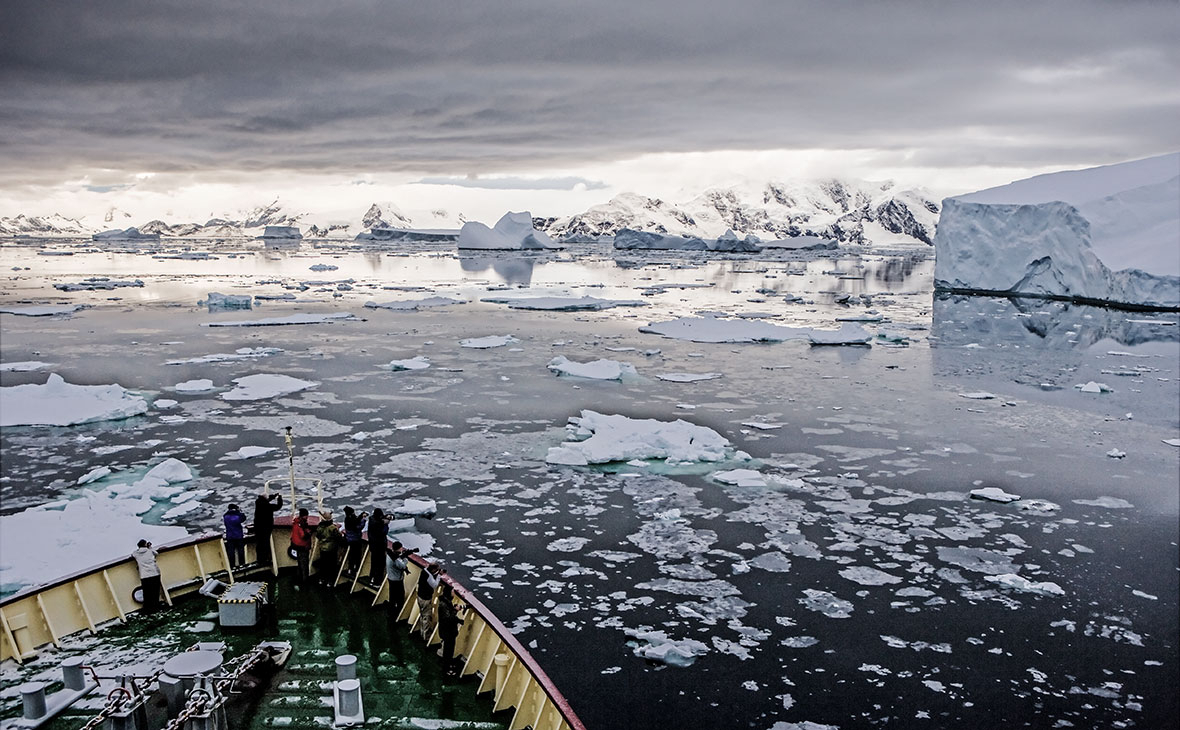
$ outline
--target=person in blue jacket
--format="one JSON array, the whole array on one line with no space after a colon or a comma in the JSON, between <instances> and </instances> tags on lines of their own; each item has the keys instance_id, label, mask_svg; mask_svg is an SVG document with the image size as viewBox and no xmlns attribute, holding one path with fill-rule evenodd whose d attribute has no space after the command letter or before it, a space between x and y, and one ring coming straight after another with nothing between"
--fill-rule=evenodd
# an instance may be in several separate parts
<instances>
[{"instance_id":1,"label":"person in blue jacket","mask_svg":"<svg viewBox=\"0 0 1180 730\"><path fill-rule=\"evenodd\" d=\"M223 520L225 527L225 536L230 567L237 568L245 563L245 543L244 528L246 517L236 504L231 503L224 515Z\"/></svg>"}]
</instances>

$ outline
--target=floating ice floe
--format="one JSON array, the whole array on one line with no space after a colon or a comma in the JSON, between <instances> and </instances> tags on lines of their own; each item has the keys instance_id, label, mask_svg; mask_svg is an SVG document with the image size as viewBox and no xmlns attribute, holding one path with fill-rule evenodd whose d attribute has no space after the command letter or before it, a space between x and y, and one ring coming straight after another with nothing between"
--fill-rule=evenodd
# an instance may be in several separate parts
<instances>
[{"instance_id":1,"label":"floating ice floe","mask_svg":"<svg viewBox=\"0 0 1180 730\"><path fill-rule=\"evenodd\" d=\"M821 346L843 346L870 345L873 336L862 327L854 324L844 324L837 330L833 331L814 329L808 330L808 339L812 345Z\"/></svg>"},{"instance_id":2,"label":"floating ice floe","mask_svg":"<svg viewBox=\"0 0 1180 730\"><path fill-rule=\"evenodd\" d=\"M233 379L235 387L231 390L222 394L220 398L230 401L249 401L265 399L293 393L317 386L317 382L303 380L282 374L256 374Z\"/></svg>"},{"instance_id":3,"label":"floating ice floe","mask_svg":"<svg viewBox=\"0 0 1180 730\"><path fill-rule=\"evenodd\" d=\"M320 264L315 264L309 267L309 270L319 272L330 271L334 271L339 269L339 267L335 265L318 263Z\"/></svg>"},{"instance_id":4,"label":"floating ice floe","mask_svg":"<svg viewBox=\"0 0 1180 730\"><path fill-rule=\"evenodd\" d=\"M787 423L762 421L744 421L741 425L758 430L776 430L786 425Z\"/></svg>"},{"instance_id":5,"label":"floating ice floe","mask_svg":"<svg viewBox=\"0 0 1180 730\"><path fill-rule=\"evenodd\" d=\"M1133 508L1133 504L1123 499L1105 496L1094 499L1078 499L1072 500L1075 504L1113 509L1120 509Z\"/></svg>"},{"instance_id":6,"label":"floating ice floe","mask_svg":"<svg viewBox=\"0 0 1180 730\"><path fill-rule=\"evenodd\" d=\"M424 356L417 356L409 359L397 360L390 361L387 366L393 371L403 371L420 370L429 368L431 364L430 360Z\"/></svg>"},{"instance_id":7,"label":"floating ice floe","mask_svg":"<svg viewBox=\"0 0 1180 730\"><path fill-rule=\"evenodd\" d=\"M1030 512L1036 514L1046 515L1051 514L1060 509L1060 505L1044 499L1025 499L1017 502L1015 506L1022 511Z\"/></svg>"},{"instance_id":8,"label":"floating ice floe","mask_svg":"<svg viewBox=\"0 0 1180 730\"><path fill-rule=\"evenodd\" d=\"M1180 447L1180 438L1175 439L1163 439L1162 442L1168 445L1176 447Z\"/></svg>"},{"instance_id":9,"label":"floating ice floe","mask_svg":"<svg viewBox=\"0 0 1180 730\"><path fill-rule=\"evenodd\" d=\"M974 498L993 501L1004 503L1016 501L1021 499L1020 495L1010 494L997 487L988 487L984 488L976 489L970 491L970 495Z\"/></svg>"},{"instance_id":10,"label":"floating ice floe","mask_svg":"<svg viewBox=\"0 0 1180 730\"><path fill-rule=\"evenodd\" d=\"M512 343L520 342L518 339L510 335L492 335L479 338L471 338L460 340L460 347L475 349L487 349L499 347Z\"/></svg>"},{"instance_id":11,"label":"floating ice floe","mask_svg":"<svg viewBox=\"0 0 1180 730\"><path fill-rule=\"evenodd\" d=\"M41 583L49 577L63 575L130 555L138 539L149 540L158 546L185 537L188 531L181 527L145 524L129 506L135 502L88 493L82 498L33 507L17 513L0 517L0 591L6 592Z\"/></svg>"},{"instance_id":12,"label":"floating ice floe","mask_svg":"<svg viewBox=\"0 0 1180 730\"><path fill-rule=\"evenodd\" d=\"M640 332L655 334L670 338L705 343L729 343L780 342L792 339L806 339L811 331L805 328L789 328L757 320L735 319L723 319L713 315L699 317L684 317L662 322L654 322L638 328Z\"/></svg>"},{"instance_id":13,"label":"floating ice floe","mask_svg":"<svg viewBox=\"0 0 1180 730\"><path fill-rule=\"evenodd\" d=\"M55 373L50 375L45 385L27 384L0 388L0 426L23 426L27 425L68 426L107 420L118 420L146 413L148 409L147 400L116 384L87 386L68 383Z\"/></svg>"},{"instance_id":14,"label":"floating ice floe","mask_svg":"<svg viewBox=\"0 0 1180 730\"><path fill-rule=\"evenodd\" d=\"M810 610L818 612L830 618L849 618L853 610L853 605L848 601L838 598L830 592L814 589L805 589L803 592L805 597L798 600L803 605Z\"/></svg>"},{"instance_id":15,"label":"floating ice floe","mask_svg":"<svg viewBox=\"0 0 1180 730\"><path fill-rule=\"evenodd\" d=\"M65 283L55 283L53 288L63 291L79 291L112 290L118 288L140 288L144 286L144 282L138 279L132 280L115 280L108 277L90 277L74 284Z\"/></svg>"},{"instance_id":16,"label":"floating ice floe","mask_svg":"<svg viewBox=\"0 0 1180 730\"><path fill-rule=\"evenodd\" d=\"M244 460L251 459L266 455L277 450L275 447L249 446L244 446L226 455L229 457Z\"/></svg>"},{"instance_id":17,"label":"floating ice floe","mask_svg":"<svg viewBox=\"0 0 1180 730\"><path fill-rule=\"evenodd\" d=\"M603 299L590 296L576 297L560 297L556 296L534 297L502 297L494 296L481 298L482 302L505 304L511 309L550 311L598 311L618 307L636 307L647 306L647 303L639 300L615 300Z\"/></svg>"},{"instance_id":18,"label":"floating ice floe","mask_svg":"<svg viewBox=\"0 0 1180 730\"><path fill-rule=\"evenodd\" d=\"M658 373L654 376L660 380L671 382L683 383L687 383L717 379L723 376L721 373L714 372L702 373L670 372L665 373Z\"/></svg>"},{"instance_id":19,"label":"floating ice floe","mask_svg":"<svg viewBox=\"0 0 1180 730\"><path fill-rule=\"evenodd\" d=\"M69 314L84 308L84 305L78 304L61 304L59 305L42 305L10 306L0 307L0 313L4 313L22 316L51 316L65 314Z\"/></svg>"},{"instance_id":20,"label":"floating ice floe","mask_svg":"<svg viewBox=\"0 0 1180 730\"><path fill-rule=\"evenodd\" d=\"M190 358L166 361L165 365L201 364L257 359L274 355L282 352L282 348L272 347L260 347L254 348L245 347L237 349L234 353L220 353Z\"/></svg>"},{"instance_id":21,"label":"floating ice floe","mask_svg":"<svg viewBox=\"0 0 1180 730\"><path fill-rule=\"evenodd\" d=\"M173 399L167 399L161 398L154 401L152 406L158 409L165 409L172 408L178 405L180 403Z\"/></svg>"},{"instance_id":22,"label":"floating ice floe","mask_svg":"<svg viewBox=\"0 0 1180 730\"><path fill-rule=\"evenodd\" d=\"M75 485L83 485L103 478L111 474L112 470L106 466L101 466L92 469L84 475L76 480Z\"/></svg>"},{"instance_id":23,"label":"floating ice floe","mask_svg":"<svg viewBox=\"0 0 1180 730\"><path fill-rule=\"evenodd\" d=\"M195 379L184 381L173 386L173 390L179 393L197 393L210 391L215 388L213 381L209 379Z\"/></svg>"},{"instance_id":24,"label":"floating ice floe","mask_svg":"<svg viewBox=\"0 0 1180 730\"><path fill-rule=\"evenodd\" d=\"M1113 393L1115 390L1106 384L1093 381L1090 381L1084 384L1078 384L1073 387L1085 393Z\"/></svg>"},{"instance_id":25,"label":"floating ice floe","mask_svg":"<svg viewBox=\"0 0 1180 730\"><path fill-rule=\"evenodd\" d=\"M977 392L959 393L958 395L964 398L978 400L987 400L996 398L995 394L984 391L979 391Z\"/></svg>"},{"instance_id":26,"label":"floating ice floe","mask_svg":"<svg viewBox=\"0 0 1180 730\"><path fill-rule=\"evenodd\" d=\"M677 667L686 667L691 665L697 657L708 652L708 647L704 643L690 639L673 640L665 632L630 629L624 629L625 633L637 641L628 643L633 645L634 654L645 659Z\"/></svg>"},{"instance_id":27,"label":"floating ice floe","mask_svg":"<svg viewBox=\"0 0 1180 730\"><path fill-rule=\"evenodd\" d=\"M1065 592L1060 586L1052 582L1033 582L1015 573L1008 573L997 575L987 575L984 579L1022 592L1035 593L1043 595L1065 596Z\"/></svg>"},{"instance_id":28,"label":"floating ice floe","mask_svg":"<svg viewBox=\"0 0 1180 730\"><path fill-rule=\"evenodd\" d=\"M397 300L381 303L370 301L365 303L365 308L377 308L398 311L417 311L423 309L447 306L459 304L467 304L466 300L440 296L434 296L419 299L407 300Z\"/></svg>"},{"instance_id":29,"label":"floating ice floe","mask_svg":"<svg viewBox=\"0 0 1180 730\"><path fill-rule=\"evenodd\" d=\"M435 500L426 499L406 498L402 503L391 508L391 514L410 516L433 517L437 512L437 504Z\"/></svg>"},{"instance_id":30,"label":"floating ice floe","mask_svg":"<svg viewBox=\"0 0 1180 730\"><path fill-rule=\"evenodd\" d=\"M873 586L901 583L902 579L875 568L863 566L851 566L838 571L841 576L860 585Z\"/></svg>"},{"instance_id":31,"label":"floating ice floe","mask_svg":"<svg viewBox=\"0 0 1180 730\"><path fill-rule=\"evenodd\" d=\"M757 320L741 319L722 319L714 313L699 317L684 317L664 322L652 323L639 327L640 332L657 334L670 338L706 343L733 343L780 342L795 339L807 339L814 345L868 345L873 337L860 326L846 324L836 331L807 328L789 328Z\"/></svg>"},{"instance_id":32,"label":"floating ice floe","mask_svg":"<svg viewBox=\"0 0 1180 730\"><path fill-rule=\"evenodd\" d=\"M681 420L667 422L650 419L632 419L622 415L607 415L584 409L579 417L571 417L567 430L574 440L549 449L546 461L552 464L578 465L597 464L636 459L665 459L670 462L722 461L731 442L713 430Z\"/></svg>"},{"instance_id":33,"label":"floating ice floe","mask_svg":"<svg viewBox=\"0 0 1180 730\"><path fill-rule=\"evenodd\" d=\"M937 547L938 556L941 560L971 571L991 575L999 575L1016 572L1020 566L1013 564L1011 557L999 552L982 548L952 547Z\"/></svg>"},{"instance_id":34,"label":"floating ice floe","mask_svg":"<svg viewBox=\"0 0 1180 730\"><path fill-rule=\"evenodd\" d=\"M737 469L733 470L714 472L709 476L720 483L733 485L741 487L765 487L767 483L765 477L757 471L749 469Z\"/></svg>"},{"instance_id":35,"label":"floating ice floe","mask_svg":"<svg viewBox=\"0 0 1180 730\"><path fill-rule=\"evenodd\" d=\"M500 250L522 250L555 249L560 247L545 233L534 229L531 213L527 212L508 212L491 228L482 223L473 221L465 222L460 231L457 244L457 249Z\"/></svg>"},{"instance_id":36,"label":"floating ice floe","mask_svg":"<svg viewBox=\"0 0 1180 730\"><path fill-rule=\"evenodd\" d=\"M0 372L33 372L41 370L54 365L53 363L49 363L37 361L23 361L19 362L13 362L0 364Z\"/></svg>"},{"instance_id":37,"label":"floating ice floe","mask_svg":"<svg viewBox=\"0 0 1180 730\"><path fill-rule=\"evenodd\" d=\"M205 305L209 311L227 310L252 309L252 299L250 295L228 295L215 292L211 292L206 296Z\"/></svg>"},{"instance_id":38,"label":"floating ice floe","mask_svg":"<svg viewBox=\"0 0 1180 730\"><path fill-rule=\"evenodd\" d=\"M279 326L314 324L319 324L337 321L360 321L355 315L345 312L339 313L307 314L296 314L280 317L266 318L255 320L222 321L202 323L202 326L213 327L246 327Z\"/></svg>"},{"instance_id":39,"label":"floating ice floe","mask_svg":"<svg viewBox=\"0 0 1180 730\"><path fill-rule=\"evenodd\" d=\"M624 376L636 376L637 372L634 366L628 363L605 359L600 359L582 363L570 360L563 356L558 356L548 363L547 368L557 374L595 380L622 380Z\"/></svg>"},{"instance_id":40,"label":"floating ice floe","mask_svg":"<svg viewBox=\"0 0 1180 730\"><path fill-rule=\"evenodd\" d=\"M580 537L567 537L551 541L547 546L548 550L556 552L576 552L580 551L590 542L590 538Z\"/></svg>"},{"instance_id":41,"label":"floating ice floe","mask_svg":"<svg viewBox=\"0 0 1180 730\"><path fill-rule=\"evenodd\" d=\"M1128 455L1123 451L1117 448L1112 448L1110 451L1106 452L1106 456L1115 459L1123 459Z\"/></svg>"}]
</instances>

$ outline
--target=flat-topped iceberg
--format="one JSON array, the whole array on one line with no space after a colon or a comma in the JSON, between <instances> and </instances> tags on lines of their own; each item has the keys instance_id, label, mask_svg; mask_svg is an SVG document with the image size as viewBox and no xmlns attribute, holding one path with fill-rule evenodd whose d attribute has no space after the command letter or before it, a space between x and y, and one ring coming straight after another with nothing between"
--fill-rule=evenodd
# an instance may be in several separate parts
<instances>
[{"instance_id":1,"label":"flat-topped iceberg","mask_svg":"<svg viewBox=\"0 0 1180 730\"><path fill-rule=\"evenodd\" d=\"M264 232L257 238L261 240L301 240L303 236L300 230L297 226L269 225L265 227Z\"/></svg>"},{"instance_id":2,"label":"flat-topped iceberg","mask_svg":"<svg viewBox=\"0 0 1180 730\"><path fill-rule=\"evenodd\" d=\"M945 200L935 240L936 253L935 286L941 289L1002 294L1016 294L1167 308L1180 307L1180 205L1180 152L1169 155L1096 168L1044 175Z\"/></svg>"},{"instance_id":3,"label":"flat-topped iceberg","mask_svg":"<svg viewBox=\"0 0 1180 730\"><path fill-rule=\"evenodd\" d=\"M122 241L126 240L135 241L143 241L156 242L160 241L160 233L143 233L133 226L125 229L113 229L100 232L92 235L92 240L97 241Z\"/></svg>"},{"instance_id":4,"label":"flat-topped iceberg","mask_svg":"<svg viewBox=\"0 0 1180 730\"><path fill-rule=\"evenodd\" d=\"M251 320L221 321L202 323L202 326L215 327L250 327L273 326L284 326L310 324L321 324L336 321L358 321L358 317L346 312L313 314L296 314L280 317L275 317Z\"/></svg>"},{"instance_id":5,"label":"flat-topped iceberg","mask_svg":"<svg viewBox=\"0 0 1180 730\"><path fill-rule=\"evenodd\" d=\"M433 296L424 298L409 300L397 300L381 303L374 301L366 302L364 306L371 309L380 308L395 311L417 311L421 309L440 307L467 303L466 300L440 296Z\"/></svg>"},{"instance_id":6,"label":"flat-topped iceberg","mask_svg":"<svg viewBox=\"0 0 1180 730\"><path fill-rule=\"evenodd\" d=\"M45 385L29 384L0 388L0 426L23 426L27 425L68 426L99 421L122 419L146 413L149 407L146 400L116 384L86 386L67 383L59 374L50 374Z\"/></svg>"},{"instance_id":7,"label":"flat-topped iceberg","mask_svg":"<svg viewBox=\"0 0 1180 730\"><path fill-rule=\"evenodd\" d=\"M614 236L614 248L622 250L673 250L729 252L760 252L762 247L756 235L739 238L731 229L717 239L705 239L641 231L624 228Z\"/></svg>"},{"instance_id":8,"label":"flat-topped iceberg","mask_svg":"<svg viewBox=\"0 0 1180 730\"><path fill-rule=\"evenodd\" d=\"M534 229L531 213L527 212L508 212L491 228L480 222L470 221L464 224L460 231L457 244L458 249L497 250L539 250L560 248L546 233Z\"/></svg>"},{"instance_id":9,"label":"flat-topped iceberg","mask_svg":"<svg viewBox=\"0 0 1180 730\"><path fill-rule=\"evenodd\" d=\"M572 440L549 449L546 461L554 464L577 465L599 464L638 459L665 459L672 462L722 461L731 442L713 430L678 419L670 422L647 419L633 419L619 414L609 415L583 409L580 416L571 417L567 430Z\"/></svg>"},{"instance_id":10,"label":"flat-topped iceberg","mask_svg":"<svg viewBox=\"0 0 1180 730\"><path fill-rule=\"evenodd\" d=\"M228 295L217 292L210 292L207 296L205 302L208 311L227 310L252 309L252 299L250 295Z\"/></svg>"},{"instance_id":11,"label":"flat-topped iceberg","mask_svg":"<svg viewBox=\"0 0 1180 730\"><path fill-rule=\"evenodd\" d=\"M563 375L596 380L620 380L625 376L638 374L635 367L628 363L605 359L599 359L583 363L570 360L563 356L558 356L550 361L547 366L549 370L553 371L559 375Z\"/></svg>"},{"instance_id":12,"label":"flat-topped iceberg","mask_svg":"<svg viewBox=\"0 0 1180 730\"><path fill-rule=\"evenodd\" d=\"M46 304L41 305L32 305L0 307L0 313L6 313L21 316L53 316L63 314L69 314L84 308L84 305L78 304L62 304L58 305Z\"/></svg>"},{"instance_id":13,"label":"flat-topped iceberg","mask_svg":"<svg viewBox=\"0 0 1180 730\"><path fill-rule=\"evenodd\" d=\"M574 297L545 296L533 297L515 297L494 296L481 298L482 302L505 304L512 309L550 311L598 311L618 307L635 307L648 306L648 303L640 300L611 300L598 298L590 296Z\"/></svg>"}]
</instances>

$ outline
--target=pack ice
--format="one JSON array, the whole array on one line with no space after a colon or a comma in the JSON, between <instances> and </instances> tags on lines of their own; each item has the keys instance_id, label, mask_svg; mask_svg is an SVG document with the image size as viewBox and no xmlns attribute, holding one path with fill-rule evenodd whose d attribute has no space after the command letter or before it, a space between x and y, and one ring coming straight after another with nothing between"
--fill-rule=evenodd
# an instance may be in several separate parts
<instances>
[{"instance_id":1,"label":"pack ice","mask_svg":"<svg viewBox=\"0 0 1180 730\"><path fill-rule=\"evenodd\" d=\"M1118 303L1168 307L1180 307L1180 182L1180 152L1168 155L1102 167L1048 174L945 200L935 240L936 254L935 285L941 288L1089 299Z\"/></svg>"},{"instance_id":2,"label":"pack ice","mask_svg":"<svg viewBox=\"0 0 1180 730\"><path fill-rule=\"evenodd\" d=\"M29 384L0 388L0 426L44 425L49 426L69 426L98 421L123 419L145 413L149 409L146 400L116 384L86 386L67 383L59 374L50 374L45 385Z\"/></svg>"},{"instance_id":3,"label":"pack ice","mask_svg":"<svg viewBox=\"0 0 1180 730\"><path fill-rule=\"evenodd\" d=\"M480 222L470 221L464 224L460 231L457 245L458 249L501 250L528 250L560 248L545 233L534 229L531 213L527 212L508 212L491 228Z\"/></svg>"}]
</instances>

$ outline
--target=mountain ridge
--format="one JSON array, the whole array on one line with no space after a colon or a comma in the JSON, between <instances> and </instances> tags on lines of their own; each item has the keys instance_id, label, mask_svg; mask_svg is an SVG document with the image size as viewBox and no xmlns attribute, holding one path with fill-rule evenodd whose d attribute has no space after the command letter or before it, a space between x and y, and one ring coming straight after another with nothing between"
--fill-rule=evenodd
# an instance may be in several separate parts
<instances>
[{"instance_id":1,"label":"mountain ridge","mask_svg":"<svg viewBox=\"0 0 1180 730\"><path fill-rule=\"evenodd\" d=\"M892 182L829 179L810 181L770 181L761 184L710 189L680 204L629 191L572 216L534 216L534 226L556 240L577 241L611 236L625 228L669 235L716 238L729 229L743 236L754 235L764 240L812 236L858 245L904 242L932 244L940 207L924 190L913 188L898 189ZM157 218L134 227L143 234L157 234L164 238L211 238L254 237L267 225L300 226L310 238L350 238L373 229L458 229L468 218L439 209L411 215L403 212L393 203L374 202L353 212L334 216L287 209L278 198L268 203L230 215L195 221L171 223ZM0 217L0 236L86 236L111 228L89 225L85 220L56 215L36 217L23 215ZM134 219L130 212L109 208L103 222Z\"/></svg>"}]
</instances>

